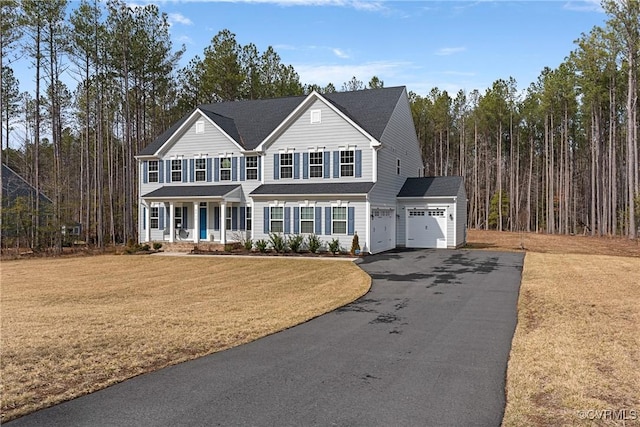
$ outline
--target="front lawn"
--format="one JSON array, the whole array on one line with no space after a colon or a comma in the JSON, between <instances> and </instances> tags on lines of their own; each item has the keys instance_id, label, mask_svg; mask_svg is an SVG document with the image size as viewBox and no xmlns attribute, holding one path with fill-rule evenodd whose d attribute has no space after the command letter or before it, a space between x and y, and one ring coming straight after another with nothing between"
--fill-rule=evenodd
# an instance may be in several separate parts
<instances>
[{"instance_id":1,"label":"front lawn","mask_svg":"<svg viewBox=\"0 0 640 427\"><path fill-rule=\"evenodd\" d=\"M0 359L2 407L1 421L6 421L47 406L91 392L140 374L242 344L300 323L348 303L365 294L370 286L370 277L351 262L304 259L265 258L110 256L6 261L2 263Z\"/></svg>"}]
</instances>

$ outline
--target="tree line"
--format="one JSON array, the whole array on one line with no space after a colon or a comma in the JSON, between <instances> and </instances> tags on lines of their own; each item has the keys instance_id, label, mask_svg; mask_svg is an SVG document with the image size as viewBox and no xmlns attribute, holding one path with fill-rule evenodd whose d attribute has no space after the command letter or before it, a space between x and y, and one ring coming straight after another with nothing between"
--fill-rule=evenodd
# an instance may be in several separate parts
<instances>
[{"instance_id":1,"label":"tree line","mask_svg":"<svg viewBox=\"0 0 640 427\"><path fill-rule=\"evenodd\" d=\"M355 77L340 86L303 85L293 66L284 64L272 46L261 53L254 44L240 45L230 30L219 31L202 53L180 67L185 48L172 46L167 15L154 5L131 8L122 0L83 0L70 11L68 0L0 0L0 159L54 201L45 216L39 198L9 207L3 202L2 226L16 228L10 216L28 219L21 232L6 233L2 246L62 247L62 225L82 223L81 239L99 247L136 238L137 180L135 154L185 114L201 103L298 95L383 87L385 83L374 75L366 85ZM553 233L583 233L637 237L639 194L637 127L637 58L640 42L638 1L605 1L603 5L609 17L605 28L596 27L576 40L576 48L557 69L543 69L537 81L521 92L512 78L496 80L488 90L459 91L454 97L436 87L424 97L410 92L411 108L425 163L425 175L464 175L469 199L469 227L505 230L532 230ZM20 58L30 60L35 90L23 93L11 65Z\"/></svg>"},{"instance_id":2,"label":"tree line","mask_svg":"<svg viewBox=\"0 0 640 427\"><path fill-rule=\"evenodd\" d=\"M638 51L640 47L640 3L636 0L605 1L601 4L608 16L605 28L596 27L576 40L576 47L556 69L546 68L527 89L519 93L515 79L500 79L482 93L477 90L469 92L459 91L453 98L446 92L435 88L426 96L412 95L412 110L428 175L463 175L465 179L469 203L468 226L475 228L569 234L580 233L637 238L640 209L637 98Z\"/></svg>"}]
</instances>

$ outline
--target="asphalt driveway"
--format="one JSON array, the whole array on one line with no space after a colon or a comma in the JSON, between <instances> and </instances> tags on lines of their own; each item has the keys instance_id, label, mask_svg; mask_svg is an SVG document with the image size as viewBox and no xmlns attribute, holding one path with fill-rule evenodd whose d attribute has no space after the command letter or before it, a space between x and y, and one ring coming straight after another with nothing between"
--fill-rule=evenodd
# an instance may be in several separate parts
<instances>
[{"instance_id":1,"label":"asphalt driveway","mask_svg":"<svg viewBox=\"0 0 640 427\"><path fill-rule=\"evenodd\" d=\"M335 426L499 426L504 410L504 381L511 341L516 323L516 310L523 260L523 254L457 250L416 250L386 253L361 259L360 264L374 279L371 291L356 302L301 325L242 346L134 378L104 390L26 416L7 424L13 426Z\"/></svg>"}]
</instances>

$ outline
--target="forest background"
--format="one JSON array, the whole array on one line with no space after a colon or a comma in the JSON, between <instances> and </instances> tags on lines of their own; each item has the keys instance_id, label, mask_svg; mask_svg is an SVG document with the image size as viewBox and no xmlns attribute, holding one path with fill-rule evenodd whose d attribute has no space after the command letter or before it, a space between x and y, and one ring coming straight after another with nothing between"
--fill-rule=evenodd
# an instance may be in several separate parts
<instances>
[{"instance_id":1,"label":"forest background","mask_svg":"<svg viewBox=\"0 0 640 427\"><path fill-rule=\"evenodd\" d=\"M264 98L380 88L385 84L377 75L364 82L355 77L339 85L302 84L294 66L284 64L273 46L260 53L255 44L239 45L235 34L226 29L219 31L200 55L193 57L184 68L179 66L186 49L173 47L167 15L154 5L131 8L122 0L69 2L65 0L0 0L0 160L52 200L51 205L36 197L14 199L2 193L2 247L60 248L67 243L61 227L81 224L80 235L72 237L100 248L137 239L137 153L178 119L201 103ZM601 5L607 15L606 25L576 36L575 48L557 68L544 68L535 82L520 90L514 78L498 79L486 90L459 91L453 95L436 87L422 97L408 88L413 116L425 166L424 175L463 175L469 200L468 227L473 228L536 232L637 237L640 214L640 179L637 131L638 56L640 49L640 4L637 0L603 1ZM23 92L11 66L18 57L31 60L35 89ZM9 143L19 127L21 138L19 147ZM65 83L71 73L78 86L70 87Z\"/></svg>"}]
</instances>

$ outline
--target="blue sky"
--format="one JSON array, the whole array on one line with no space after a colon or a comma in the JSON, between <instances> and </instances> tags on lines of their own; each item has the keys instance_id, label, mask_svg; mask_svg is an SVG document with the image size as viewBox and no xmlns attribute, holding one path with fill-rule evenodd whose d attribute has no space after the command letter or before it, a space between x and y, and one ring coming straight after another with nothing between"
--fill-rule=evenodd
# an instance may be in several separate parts
<instances>
[{"instance_id":1,"label":"blue sky","mask_svg":"<svg viewBox=\"0 0 640 427\"><path fill-rule=\"evenodd\" d=\"M385 86L405 85L412 91L424 96L434 87L449 91L452 96L460 89L485 91L496 79L514 77L520 90L536 80L544 67L556 68L575 47L574 40L597 25L604 26L607 18L596 1L385 1L339 0L165 1L155 2L170 17L172 38L176 47L184 43L186 48L184 64L196 54L200 55L216 33L224 28L233 32L241 45L254 43L261 52L272 45L281 57L283 63L293 65L303 83L314 83L324 86L331 82L338 88L353 76L366 83L375 75L384 81ZM146 4L144 0L132 0L131 5Z\"/></svg>"}]
</instances>

